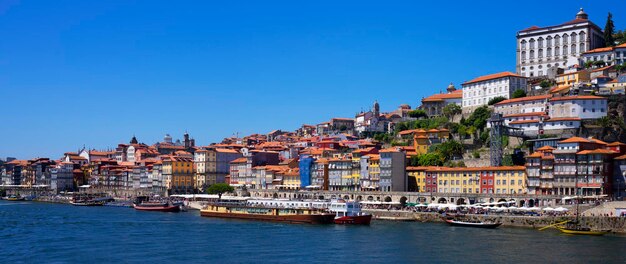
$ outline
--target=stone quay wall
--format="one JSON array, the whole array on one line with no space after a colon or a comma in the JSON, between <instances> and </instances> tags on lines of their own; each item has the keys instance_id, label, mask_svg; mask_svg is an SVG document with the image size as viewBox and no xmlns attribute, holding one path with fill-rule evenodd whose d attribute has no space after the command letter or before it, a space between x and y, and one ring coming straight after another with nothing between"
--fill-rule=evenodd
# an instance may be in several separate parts
<instances>
[{"instance_id":1,"label":"stone quay wall","mask_svg":"<svg viewBox=\"0 0 626 264\"><path fill-rule=\"evenodd\" d=\"M575 216L516 216L491 214L493 215L466 215L467 220L482 221L490 221L501 222L502 226L511 227L541 228L552 224L569 220L575 220ZM415 212L386 210L362 210L373 215L374 219L383 220L415 221L420 222L443 222L440 214L432 212ZM597 216L593 217L580 217L580 221L583 226L587 226L593 229L603 230L608 229L615 233L626 234L626 217L606 217Z\"/></svg>"}]
</instances>

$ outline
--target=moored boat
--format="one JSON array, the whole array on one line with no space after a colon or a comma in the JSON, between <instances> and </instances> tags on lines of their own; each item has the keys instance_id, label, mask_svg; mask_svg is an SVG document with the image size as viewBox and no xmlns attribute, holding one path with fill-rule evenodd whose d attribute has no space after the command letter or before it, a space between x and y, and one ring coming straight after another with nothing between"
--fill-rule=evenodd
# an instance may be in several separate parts
<instances>
[{"instance_id":1,"label":"moored boat","mask_svg":"<svg viewBox=\"0 0 626 264\"><path fill-rule=\"evenodd\" d=\"M565 234L576 235L582 235L601 236L606 234L610 232L610 230L593 230L590 228L584 227L580 225L578 221L566 221L564 222L558 223L554 225L553 226L561 232Z\"/></svg>"},{"instance_id":2,"label":"moored boat","mask_svg":"<svg viewBox=\"0 0 626 264\"><path fill-rule=\"evenodd\" d=\"M71 201L70 204L76 206L103 206L104 204L105 203L100 201L84 200L80 200L78 201Z\"/></svg>"},{"instance_id":3,"label":"moored boat","mask_svg":"<svg viewBox=\"0 0 626 264\"><path fill-rule=\"evenodd\" d=\"M350 201L338 200L332 202L328 210L335 213L334 224L344 224L365 225L369 225L372 218L372 214L367 214L362 212L360 203L355 201Z\"/></svg>"},{"instance_id":4,"label":"moored boat","mask_svg":"<svg viewBox=\"0 0 626 264\"><path fill-rule=\"evenodd\" d=\"M584 235L601 236L606 234L610 232L610 230L593 230L586 228L569 228L565 227L557 226L557 230L558 228L562 233L574 235Z\"/></svg>"},{"instance_id":5,"label":"moored boat","mask_svg":"<svg viewBox=\"0 0 626 264\"><path fill-rule=\"evenodd\" d=\"M484 228L491 229L499 227L502 223L488 223L476 221L463 221L452 219L444 219L445 222L452 226L472 227L477 228Z\"/></svg>"},{"instance_id":6,"label":"moored boat","mask_svg":"<svg viewBox=\"0 0 626 264\"><path fill-rule=\"evenodd\" d=\"M201 216L212 217L240 219L270 221L292 223L323 224L329 224L333 222L335 215L327 212L326 209L327 205L318 205L313 202L297 201L267 200L250 200L246 201L226 202L222 201L209 204L200 211Z\"/></svg>"},{"instance_id":7,"label":"moored boat","mask_svg":"<svg viewBox=\"0 0 626 264\"><path fill-rule=\"evenodd\" d=\"M133 206L136 210L145 211L171 212L179 212L180 210L180 206L176 205L174 205L170 202L140 202L142 203L137 203L133 204Z\"/></svg>"},{"instance_id":8,"label":"moored boat","mask_svg":"<svg viewBox=\"0 0 626 264\"><path fill-rule=\"evenodd\" d=\"M25 199L24 197L20 197L15 195L12 195L6 198L7 201L24 201Z\"/></svg>"}]
</instances>

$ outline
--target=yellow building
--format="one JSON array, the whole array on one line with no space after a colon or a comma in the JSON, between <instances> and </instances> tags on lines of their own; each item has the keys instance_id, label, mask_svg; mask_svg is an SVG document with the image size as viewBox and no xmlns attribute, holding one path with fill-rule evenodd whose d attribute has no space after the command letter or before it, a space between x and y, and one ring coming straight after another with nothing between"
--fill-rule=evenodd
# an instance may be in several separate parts
<instances>
[{"instance_id":1,"label":"yellow building","mask_svg":"<svg viewBox=\"0 0 626 264\"><path fill-rule=\"evenodd\" d=\"M561 86L562 85L571 85L577 83L590 81L590 72L585 70L581 70L583 71L579 71L570 73L561 74L557 75L556 80L557 85Z\"/></svg>"},{"instance_id":2,"label":"yellow building","mask_svg":"<svg viewBox=\"0 0 626 264\"><path fill-rule=\"evenodd\" d=\"M427 154L429 147L433 144L441 143L448 140L450 136L448 129L443 128L441 129L431 129L427 131L422 129L410 130L410 132L413 136L413 146L417 155Z\"/></svg>"},{"instance_id":3,"label":"yellow building","mask_svg":"<svg viewBox=\"0 0 626 264\"><path fill-rule=\"evenodd\" d=\"M297 168L293 168L295 169L289 169L283 170L283 171L279 173L282 174L283 178L283 185L288 189L295 190L300 189L301 183L299 169Z\"/></svg>"},{"instance_id":4,"label":"yellow building","mask_svg":"<svg viewBox=\"0 0 626 264\"><path fill-rule=\"evenodd\" d=\"M429 167L416 167L410 166L406 168L406 170L408 181L408 191L423 192L425 192L426 176L426 169Z\"/></svg>"},{"instance_id":5,"label":"yellow building","mask_svg":"<svg viewBox=\"0 0 626 264\"><path fill-rule=\"evenodd\" d=\"M188 157L173 156L169 156L163 159L163 164L162 168L163 172L163 176L165 177L168 189L172 193L193 193L195 184L194 173L194 166L193 159Z\"/></svg>"},{"instance_id":6,"label":"yellow building","mask_svg":"<svg viewBox=\"0 0 626 264\"><path fill-rule=\"evenodd\" d=\"M427 181L424 188L420 188L420 190L434 190L441 193L478 193L489 194L493 193L498 194L523 194L527 193L525 166L500 166L498 167L475 167L469 168L457 167L453 168L449 167L428 167L425 171ZM421 174L416 172L416 177Z\"/></svg>"}]
</instances>

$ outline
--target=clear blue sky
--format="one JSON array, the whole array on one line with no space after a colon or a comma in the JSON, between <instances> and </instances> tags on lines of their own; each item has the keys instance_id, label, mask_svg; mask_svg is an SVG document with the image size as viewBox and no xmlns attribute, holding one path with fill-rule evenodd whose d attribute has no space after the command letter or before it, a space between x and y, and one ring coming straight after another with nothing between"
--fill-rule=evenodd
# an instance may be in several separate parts
<instances>
[{"instance_id":1,"label":"clear blue sky","mask_svg":"<svg viewBox=\"0 0 626 264\"><path fill-rule=\"evenodd\" d=\"M202 146L234 134L265 133L274 129L294 130L304 123L316 124L332 117L353 117L359 110L368 108L377 98L383 111L389 111L404 103L417 107L422 97L444 89L451 81L457 85L478 75L515 70L515 36L517 31L533 25L548 26L571 20L580 7L584 7L593 22L603 28L608 11L613 12L616 29L626 28L626 3L622 1L534 1L497 3L493 1L432 1L425 3L414 1L385 1L381 4L367 1L313 1L305 4L300 1L197 1L22 1L0 0L0 96L1 100L0 157L32 158L40 156L58 158L63 152L76 150L82 146L103 149L129 140L134 133L140 141L152 144L168 133L179 139L186 129Z\"/></svg>"}]
</instances>

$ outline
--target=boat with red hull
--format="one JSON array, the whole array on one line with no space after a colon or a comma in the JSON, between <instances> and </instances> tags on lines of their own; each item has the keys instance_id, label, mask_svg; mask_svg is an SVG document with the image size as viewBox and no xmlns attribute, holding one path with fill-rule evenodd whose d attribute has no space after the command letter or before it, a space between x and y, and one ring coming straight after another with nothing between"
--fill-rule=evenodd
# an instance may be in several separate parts
<instances>
[{"instance_id":1,"label":"boat with red hull","mask_svg":"<svg viewBox=\"0 0 626 264\"><path fill-rule=\"evenodd\" d=\"M359 202L355 201L349 201L339 200L331 202L329 209L330 211L335 213L334 223L337 224L363 225L369 225L372 219L372 215L361 212L361 206Z\"/></svg>"},{"instance_id":2,"label":"boat with red hull","mask_svg":"<svg viewBox=\"0 0 626 264\"><path fill-rule=\"evenodd\" d=\"M133 204L133 206L136 210L145 211L167 212L179 212L180 210L180 206L171 204L172 203L166 202L142 202L144 203L137 204Z\"/></svg>"}]
</instances>

